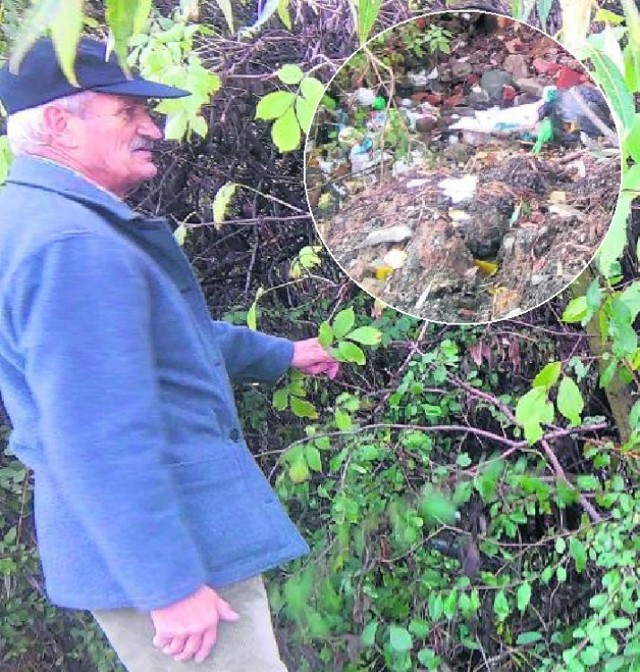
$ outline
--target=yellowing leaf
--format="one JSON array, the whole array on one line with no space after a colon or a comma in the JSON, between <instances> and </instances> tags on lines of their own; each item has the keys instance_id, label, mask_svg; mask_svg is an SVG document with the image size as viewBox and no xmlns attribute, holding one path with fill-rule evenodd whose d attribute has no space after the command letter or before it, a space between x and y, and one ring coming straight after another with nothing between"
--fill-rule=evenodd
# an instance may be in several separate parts
<instances>
[{"instance_id":1,"label":"yellowing leaf","mask_svg":"<svg viewBox=\"0 0 640 672\"><path fill-rule=\"evenodd\" d=\"M499 265L493 262L478 260L474 259L474 264L479 268L481 272L488 276L492 276L496 274L499 268Z\"/></svg>"},{"instance_id":2,"label":"yellowing leaf","mask_svg":"<svg viewBox=\"0 0 640 672\"><path fill-rule=\"evenodd\" d=\"M213 204L213 218L215 224L221 224L224 220L229 203L235 192L237 185L236 183L227 183L220 188L216 194Z\"/></svg>"},{"instance_id":3,"label":"yellowing leaf","mask_svg":"<svg viewBox=\"0 0 640 672\"><path fill-rule=\"evenodd\" d=\"M173 233L175 239L177 243L181 246L184 244L188 230L184 223L182 223L177 227Z\"/></svg>"},{"instance_id":4,"label":"yellowing leaf","mask_svg":"<svg viewBox=\"0 0 640 672\"><path fill-rule=\"evenodd\" d=\"M288 473L293 483L300 483L305 481L309 476L309 469L304 459L301 455L289 468Z\"/></svg>"},{"instance_id":5,"label":"yellowing leaf","mask_svg":"<svg viewBox=\"0 0 640 672\"><path fill-rule=\"evenodd\" d=\"M384 280L392 274L394 269L388 265L382 265L377 267L375 271L375 277L379 280Z\"/></svg>"}]
</instances>

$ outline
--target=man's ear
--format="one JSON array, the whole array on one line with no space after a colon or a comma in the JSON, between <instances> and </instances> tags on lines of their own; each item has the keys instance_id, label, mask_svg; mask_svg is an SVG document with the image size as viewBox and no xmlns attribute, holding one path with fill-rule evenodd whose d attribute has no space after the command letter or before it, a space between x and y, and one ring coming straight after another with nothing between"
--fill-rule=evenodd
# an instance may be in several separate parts
<instances>
[{"instance_id":1,"label":"man's ear","mask_svg":"<svg viewBox=\"0 0 640 672\"><path fill-rule=\"evenodd\" d=\"M75 134L74 127L74 117L61 106L53 104L46 106L43 112L44 129L48 132L51 143L59 144L69 149L76 148L78 145Z\"/></svg>"}]
</instances>

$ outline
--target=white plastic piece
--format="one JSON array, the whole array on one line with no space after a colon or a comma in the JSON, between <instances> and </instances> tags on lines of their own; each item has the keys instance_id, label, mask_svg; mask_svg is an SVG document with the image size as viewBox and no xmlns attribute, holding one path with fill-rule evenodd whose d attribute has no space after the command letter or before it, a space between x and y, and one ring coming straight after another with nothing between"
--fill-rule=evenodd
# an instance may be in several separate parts
<instances>
[{"instance_id":1,"label":"white plastic piece","mask_svg":"<svg viewBox=\"0 0 640 672\"><path fill-rule=\"evenodd\" d=\"M476 175L466 175L460 178L448 178L439 182L438 186L444 190L444 194L451 199L452 203L456 204L466 200L470 200L475 193L477 186L478 179Z\"/></svg>"}]
</instances>

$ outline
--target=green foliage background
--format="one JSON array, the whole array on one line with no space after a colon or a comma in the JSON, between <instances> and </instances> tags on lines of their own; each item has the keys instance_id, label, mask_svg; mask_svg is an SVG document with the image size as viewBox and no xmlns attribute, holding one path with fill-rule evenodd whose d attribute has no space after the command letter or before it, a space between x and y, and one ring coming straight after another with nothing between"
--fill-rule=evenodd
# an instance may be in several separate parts
<instances>
[{"instance_id":1,"label":"green foliage background","mask_svg":"<svg viewBox=\"0 0 640 672\"><path fill-rule=\"evenodd\" d=\"M640 116L636 107L640 83L640 15L631 0L600 8L565 2L476 3L544 26L587 60L614 105L624 150L624 186L614 222L597 261L566 294L522 318L473 329L426 324L377 306L349 283L320 247L310 224L302 186L302 144L320 89L345 57L381 29L444 4L423 2L281 2L261 25L250 3L200 2L72 2L1 2L4 52L13 38L19 48L48 28L60 43L63 62L81 31L104 36L110 24L118 54L133 46L132 60L149 76L192 89L194 97L159 109L167 115L168 136L182 142L161 155L162 177L133 196L141 210L169 212L200 276L213 314L298 338L320 332L346 363L341 380L331 383L289 376L276 391L258 386L237 389L237 399L251 448L312 546L311 556L270 574L269 585L281 649L291 671L476 670L640 670L638 445L640 429L638 315L640 310L637 239L640 222L633 202L640 190ZM55 609L44 598L31 517L30 475L4 450L0 468L0 671L50 670L115 672L119 665L89 617ZM10 158L2 143L0 161L5 172ZM253 25L234 42L236 27Z\"/></svg>"}]
</instances>

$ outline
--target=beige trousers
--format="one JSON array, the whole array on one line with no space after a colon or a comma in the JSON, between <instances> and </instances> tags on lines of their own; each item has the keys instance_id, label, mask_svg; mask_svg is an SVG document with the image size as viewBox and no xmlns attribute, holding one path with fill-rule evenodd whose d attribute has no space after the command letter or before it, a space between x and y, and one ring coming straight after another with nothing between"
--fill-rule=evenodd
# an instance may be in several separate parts
<instances>
[{"instance_id":1,"label":"beige trousers","mask_svg":"<svg viewBox=\"0 0 640 672\"><path fill-rule=\"evenodd\" d=\"M267 597L262 577L258 576L217 590L221 597L226 600L241 617L237 622L221 622L218 627L217 641L208 658L202 664L196 664L193 660L188 662L178 662L153 645L154 627L149 614L132 609L96 610L93 615L109 640L123 664L129 672L232 672L288 672L280 658L273 630Z\"/></svg>"}]
</instances>

